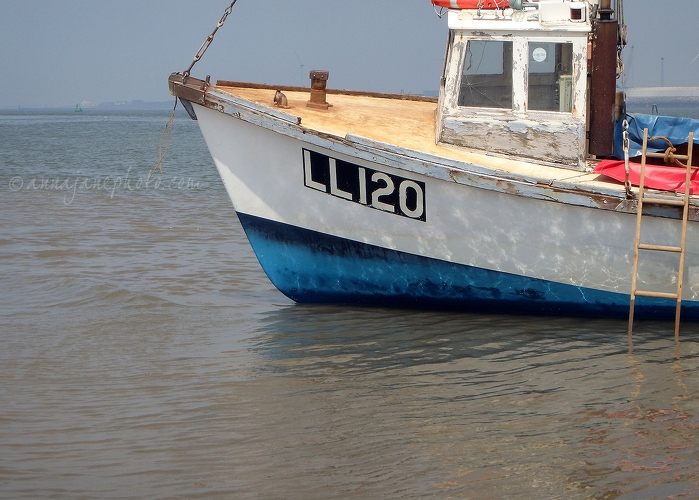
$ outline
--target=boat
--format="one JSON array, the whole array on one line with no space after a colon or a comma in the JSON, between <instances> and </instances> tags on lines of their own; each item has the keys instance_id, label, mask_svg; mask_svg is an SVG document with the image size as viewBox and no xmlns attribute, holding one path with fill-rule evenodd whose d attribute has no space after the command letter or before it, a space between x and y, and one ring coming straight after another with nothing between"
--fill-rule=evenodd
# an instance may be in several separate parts
<instances>
[{"instance_id":1,"label":"boat","mask_svg":"<svg viewBox=\"0 0 699 500\"><path fill-rule=\"evenodd\" d=\"M691 133L699 133L699 121L626 114L616 78L625 29L615 13L622 0L573 0L507 1L431 0L447 14L448 41L438 98L332 89L329 70L311 70L309 87L194 78L189 71L214 37L210 35L188 70L169 75L169 89L198 124L241 224L265 274L282 294L297 302L442 309L498 313L627 317L633 303L636 317L675 318L699 319L699 205L695 196L687 194L687 224L683 228L683 182L664 178L669 166L647 155L660 152L676 163L684 146L687 160L695 149ZM621 173L647 167L660 180L644 188L650 197L638 218L640 189L636 173L614 180L621 161ZM642 141L646 127L655 135L672 135L672 148L662 139ZM645 243L636 242L640 222ZM670 251L651 251L642 245L660 247Z\"/></svg>"}]
</instances>

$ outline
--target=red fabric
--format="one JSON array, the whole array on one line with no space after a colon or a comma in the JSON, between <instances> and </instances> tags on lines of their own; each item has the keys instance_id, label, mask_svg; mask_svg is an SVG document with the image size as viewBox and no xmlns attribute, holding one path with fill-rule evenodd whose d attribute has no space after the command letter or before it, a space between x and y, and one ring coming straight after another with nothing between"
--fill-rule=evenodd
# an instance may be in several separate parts
<instances>
[{"instance_id":1,"label":"red fabric","mask_svg":"<svg viewBox=\"0 0 699 500\"><path fill-rule=\"evenodd\" d=\"M505 8L509 5L506 0L454 0L432 0L433 4L440 7L450 8L454 8L454 2L459 9L479 9L479 2L482 2L480 7L487 10L490 9L494 9Z\"/></svg>"},{"instance_id":2,"label":"red fabric","mask_svg":"<svg viewBox=\"0 0 699 500\"><path fill-rule=\"evenodd\" d=\"M666 191L675 191L684 192L684 187L686 175L686 170L680 167L662 166L646 164L644 186L649 188ZM594 171L599 174L609 177L623 183L625 180L625 174L624 161L620 160L603 160L595 167ZM630 172L629 177L630 181L633 185L638 186L640 181L640 175L641 165L638 163L630 163ZM696 168L692 172L690 179L690 192L693 194L699 191L699 174Z\"/></svg>"}]
</instances>

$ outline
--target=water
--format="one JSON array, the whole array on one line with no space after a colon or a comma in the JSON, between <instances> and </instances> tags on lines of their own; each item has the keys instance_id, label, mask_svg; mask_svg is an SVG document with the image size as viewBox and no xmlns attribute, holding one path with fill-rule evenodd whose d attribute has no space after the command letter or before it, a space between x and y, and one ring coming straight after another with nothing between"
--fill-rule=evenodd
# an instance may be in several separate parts
<instances>
[{"instance_id":1,"label":"water","mask_svg":"<svg viewBox=\"0 0 699 500\"><path fill-rule=\"evenodd\" d=\"M250 251L194 122L178 113L160 184L144 180L157 160L157 143L168 112L2 112L0 119L0 498L301 498L477 498L696 498L699 494L698 324L685 324L680 345L673 344L671 322L639 322L632 349L627 342L625 321L480 315L295 305L273 290Z\"/></svg>"}]
</instances>

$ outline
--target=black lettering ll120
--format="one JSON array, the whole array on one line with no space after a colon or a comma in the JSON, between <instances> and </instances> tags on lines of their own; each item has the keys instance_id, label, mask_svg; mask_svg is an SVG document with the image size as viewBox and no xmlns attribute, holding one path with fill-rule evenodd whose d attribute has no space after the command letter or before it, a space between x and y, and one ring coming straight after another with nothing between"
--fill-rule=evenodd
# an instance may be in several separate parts
<instances>
[{"instance_id":1,"label":"black lettering ll120","mask_svg":"<svg viewBox=\"0 0 699 500\"><path fill-rule=\"evenodd\" d=\"M303 148L304 183L306 187L349 201L379 210L421 221L426 221L425 183L361 166Z\"/></svg>"}]
</instances>

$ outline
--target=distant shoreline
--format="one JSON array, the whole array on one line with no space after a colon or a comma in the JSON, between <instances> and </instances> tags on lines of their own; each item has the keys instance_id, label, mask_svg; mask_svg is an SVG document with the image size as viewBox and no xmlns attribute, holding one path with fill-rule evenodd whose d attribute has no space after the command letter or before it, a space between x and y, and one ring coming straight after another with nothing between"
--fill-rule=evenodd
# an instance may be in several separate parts
<instances>
[{"instance_id":1,"label":"distant shoreline","mask_svg":"<svg viewBox=\"0 0 699 500\"><path fill-rule=\"evenodd\" d=\"M679 97L681 98L673 97L627 97L626 102L637 105L654 104L662 104L670 106L695 106L699 107L699 98L691 97Z\"/></svg>"},{"instance_id":2,"label":"distant shoreline","mask_svg":"<svg viewBox=\"0 0 699 500\"><path fill-rule=\"evenodd\" d=\"M627 96L626 103L628 112L645 113L652 114L655 107L658 113L671 116L682 116L699 117L699 97L670 97L664 96L646 97ZM94 111L102 112L107 111L170 110L174 105L173 101L145 101L136 100L132 101L119 101L102 103L92 106L82 106L82 112L87 113ZM73 112L76 106L25 106L0 108L1 112L26 111L42 111Z\"/></svg>"},{"instance_id":3,"label":"distant shoreline","mask_svg":"<svg viewBox=\"0 0 699 500\"><path fill-rule=\"evenodd\" d=\"M689 97L676 98L676 97L640 97L626 98L626 108L628 113L651 114L655 114L665 116L682 117L695 119L699 119L699 98Z\"/></svg>"},{"instance_id":4,"label":"distant shoreline","mask_svg":"<svg viewBox=\"0 0 699 500\"><path fill-rule=\"evenodd\" d=\"M171 108L175 105L173 100L163 101L149 101L133 100L131 101L122 101L106 102L91 106L81 103L83 112L93 110L150 110ZM34 110L74 110L75 104L74 105L46 106L28 106L6 107L0 108L1 111Z\"/></svg>"}]
</instances>

